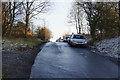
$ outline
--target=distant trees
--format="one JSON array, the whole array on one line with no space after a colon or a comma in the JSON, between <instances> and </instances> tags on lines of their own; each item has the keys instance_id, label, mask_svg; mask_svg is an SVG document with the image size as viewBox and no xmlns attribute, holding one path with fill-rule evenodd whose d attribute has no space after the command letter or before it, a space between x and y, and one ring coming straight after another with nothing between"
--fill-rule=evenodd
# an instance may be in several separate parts
<instances>
[{"instance_id":1,"label":"distant trees","mask_svg":"<svg viewBox=\"0 0 120 80\"><path fill-rule=\"evenodd\" d=\"M38 14L47 12L50 6L50 4L49 0L34 0L30 1L28 0L21 2L14 2L14 0L11 0L11 2L2 2L2 36L7 36L5 35L10 36L11 36L11 33L13 37L14 36L13 34L17 26L15 25L18 25L19 22L21 22L25 24L26 25L20 27L25 27L23 28L24 30L24 37L26 38L30 30L30 19L32 22L32 18L36 18L34 17L38 15Z\"/></svg>"},{"instance_id":2,"label":"distant trees","mask_svg":"<svg viewBox=\"0 0 120 80\"><path fill-rule=\"evenodd\" d=\"M82 34L80 33L84 33L85 30L83 29L87 28L86 24L87 25L85 22L85 19L87 22L86 18L87 16L85 12L84 11L83 7L82 6L84 5L78 2L74 2L69 15L70 20L68 22L73 24L76 28L77 33Z\"/></svg>"},{"instance_id":3,"label":"distant trees","mask_svg":"<svg viewBox=\"0 0 120 80\"><path fill-rule=\"evenodd\" d=\"M37 37L41 39L42 40L47 41L51 38L51 34L52 34L50 30L51 29L49 29L46 27L41 27L43 28L39 27L38 28L36 31Z\"/></svg>"},{"instance_id":4,"label":"distant trees","mask_svg":"<svg viewBox=\"0 0 120 80\"><path fill-rule=\"evenodd\" d=\"M74 6L79 6L79 7L82 7L82 12L84 12L86 14L86 16L84 16L84 14L81 13L81 11L79 11L80 14L79 15L83 15L83 17L77 17L80 18L79 20L80 20L79 22L83 22L84 20L83 20L83 17L86 17L86 19L87 19L89 27L90 26L90 34L91 34L91 36L93 39L111 38L111 37L114 37L118 35L118 30L119 28L118 27L119 27L119 23L120 23L119 20L118 10L115 9L118 8L118 3L117 2L82 2L82 3L81 2L75 2ZM76 13L77 8L76 10L73 8L75 11L72 12L72 14L74 14L74 17ZM80 26L81 28L85 26ZM77 25L81 23L78 23ZM78 21L77 19L76 21ZM79 5L76 4L79 4ZM75 19L76 19L76 16Z\"/></svg>"}]
</instances>

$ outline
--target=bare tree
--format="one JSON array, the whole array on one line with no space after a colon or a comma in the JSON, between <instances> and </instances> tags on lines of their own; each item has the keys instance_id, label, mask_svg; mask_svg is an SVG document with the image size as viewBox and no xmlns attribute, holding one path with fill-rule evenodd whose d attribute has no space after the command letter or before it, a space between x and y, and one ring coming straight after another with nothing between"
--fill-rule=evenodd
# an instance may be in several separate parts
<instances>
[{"instance_id":1,"label":"bare tree","mask_svg":"<svg viewBox=\"0 0 120 80\"><path fill-rule=\"evenodd\" d=\"M48 8L50 5L50 4L49 0L43 0L45 1L40 0L36 1L38 0L32 0L31 2L27 1L22 2L23 6L23 8L25 11L25 20L26 24L25 29L25 39L27 36L27 32L29 28L29 23L30 19L31 19L37 15L41 13L45 13L48 9Z\"/></svg>"},{"instance_id":2,"label":"bare tree","mask_svg":"<svg viewBox=\"0 0 120 80\"><path fill-rule=\"evenodd\" d=\"M3 26L2 31L3 36L6 34L11 35L12 31L13 28L17 26L14 25L18 23L16 22L22 22L24 23L25 21L25 28L24 26L25 32L24 30L25 36L26 37L27 37L27 33L30 28L29 26L30 24L30 19L31 21L33 17L34 19L38 14L47 12L49 8L50 4L49 0L35 0L29 1L27 0L23 2L16 2L13 0L9 2L2 2L2 28Z\"/></svg>"},{"instance_id":3,"label":"bare tree","mask_svg":"<svg viewBox=\"0 0 120 80\"><path fill-rule=\"evenodd\" d=\"M107 34L110 34L109 31L113 31L114 33L115 34L116 34L118 27L117 29L118 21L118 16L115 11L115 8L117 3L111 2L107 3L101 2L84 2L84 6L83 7L86 13L87 13L90 29L91 35L93 39L96 39L98 36L98 34L101 34L101 39L103 34L107 36L104 37L112 36L114 34L110 35Z\"/></svg>"},{"instance_id":4,"label":"bare tree","mask_svg":"<svg viewBox=\"0 0 120 80\"><path fill-rule=\"evenodd\" d=\"M83 5L78 2L74 2L70 13L70 22L74 24L75 24L75 25L77 32L77 33L82 33L83 32L83 23L84 25L83 20L85 17L85 13L82 7L82 6ZM82 32L81 32L81 31L82 31Z\"/></svg>"},{"instance_id":5,"label":"bare tree","mask_svg":"<svg viewBox=\"0 0 120 80\"><path fill-rule=\"evenodd\" d=\"M2 5L2 36L4 36L8 28L8 19L6 18L10 18L8 16L8 9L9 11L8 3L7 2L3 2ZM3 8L4 8L4 9L3 10Z\"/></svg>"},{"instance_id":6,"label":"bare tree","mask_svg":"<svg viewBox=\"0 0 120 80\"><path fill-rule=\"evenodd\" d=\"M94 40L98 39L99 37L99 39L102 38L100 39L104 38L117 36L117 35L119 28L118 29L119 25L118 27L119 23L119 19L118 10L115 11L115 8L118 8L117 5L118 7L118 3L116 2L81 2L81 0L77 0L77 2L76 0L73 6L73 8L70 14L71 14L72 18L70 19L73 20L73 23L76 23L76 28L78 33L80 33L80 28L83 33L82 29L83 31L84 27L83 29L84 26L83 21L84 21L83 18L85 17L88 22L88 24L90 27L90 32L91 36L93 39ZM87 16L83 16L83 13L80 13L83 11L86 15ZM82 11L78 9L80 8L81 6L83 10ZM111 32L113 33L108 33ZM82 7L81 5L82 3Z\"/></svg>"},{"instance_id":7,"label":"bare tree","mask_svg":"<svg viewBox=\"0 0 120 80\"><path fill-rule=\"evenodd\" d=\"M18 10L20 7L20 2L14 2L14 0L10 2L2 2L2 23L3 27L2 25L3 31L2 32L3 36L7 33L9 35L10 35L12 30L13 24L15 20L16 16L17 15L19 11Z\"/></svg>"},{"instance_id":8,"label":"bare tree","mask_svg":"<svg viewBox=\"0 0 120 80\"><path fill-rule=\"evenodd\" d=\"M18 5L19 5L21 4L16 2L12 1L14 2L9 2L9 9L10 19L9 32L8 32L10 36L11 34L11 33L13 25L16 15L18 11L15 10L18 9Z\"/></svg>"}]
</instances>

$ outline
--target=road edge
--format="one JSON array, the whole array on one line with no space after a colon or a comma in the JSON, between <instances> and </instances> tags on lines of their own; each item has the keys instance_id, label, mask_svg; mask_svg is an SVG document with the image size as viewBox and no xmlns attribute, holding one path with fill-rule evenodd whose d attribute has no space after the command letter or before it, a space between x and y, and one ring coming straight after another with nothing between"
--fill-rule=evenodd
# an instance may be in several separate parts
<instances>
[{"instance_id":1,"label":"road edge","mask_svg":"<svg viewBox=\"0 0 120 80\"><path fill-rule=\"evenodd\" d=\"M106 58L107 59L108 59L113 62L119 66L120 66L120 59L118 58L116 58L103 54L95 48L94 48L90 46L88 46L88 49L92 52Z\"/></svg>"}]
</instances>

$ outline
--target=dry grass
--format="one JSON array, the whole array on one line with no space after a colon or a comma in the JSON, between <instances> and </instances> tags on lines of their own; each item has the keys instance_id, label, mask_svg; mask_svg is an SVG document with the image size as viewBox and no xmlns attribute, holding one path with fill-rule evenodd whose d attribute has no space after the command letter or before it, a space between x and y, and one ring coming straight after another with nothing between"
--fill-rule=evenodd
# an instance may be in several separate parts
<instances>
[{"instance_id":1,"label":"dry grass","mask_svg":"<svg viewBox=\"0 0 120 80\"><path fill-rule=\"evenodd\" d=\"M21 51L26 50L28 50L26 49L32 48L44 42L45 41L43 41L40 39L32 37L34 38L15 38L11 37L13 38L3 37L3 40L8 40L13 42L14 43L18 43L27 44L27 46L25 47L19 47L21 46L17 47L17 50L23 50Z\"/></svg>"}]
</instances>

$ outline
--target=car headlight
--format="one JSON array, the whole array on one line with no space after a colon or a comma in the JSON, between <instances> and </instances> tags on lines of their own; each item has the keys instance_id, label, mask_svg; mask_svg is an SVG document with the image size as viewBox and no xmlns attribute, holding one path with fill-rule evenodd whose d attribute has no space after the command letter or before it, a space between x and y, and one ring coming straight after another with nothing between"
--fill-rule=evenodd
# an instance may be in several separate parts
<instances>
[{"instance_id":1,"label":"car headlight","mask_svg":"<svg viewBox=\"0 0 120 80\"><path fill-rule=\"evenodd\" d=\"M83 42L86 44L87 44L87 41Z\"/></svg>"},{"instance_id":2,"label":"car headlight","mask_svg":"<svg viewBox=\"0 0 120 80\"><path fill-rule=\"evenodd\" d=\"M75 40L71 40L71 43L76 43L76 41Z\"/></svg>"}]
</instances>

